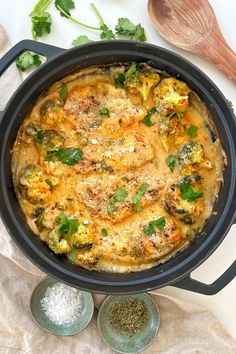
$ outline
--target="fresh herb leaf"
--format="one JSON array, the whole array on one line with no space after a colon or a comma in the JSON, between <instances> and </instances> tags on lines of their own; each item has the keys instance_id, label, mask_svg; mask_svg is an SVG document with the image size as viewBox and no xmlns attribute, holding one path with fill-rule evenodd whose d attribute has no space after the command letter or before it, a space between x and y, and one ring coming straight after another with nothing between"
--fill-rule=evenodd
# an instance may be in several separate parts
<instances>
[{"instance_id":1,"label":"fresh herb leaf","mask_svg":"<svg viewBox=\"0 0 236 354\"><path fill-rule=\"evenodd\" d=\"M153 234L154 232L155 234L155 229L152 223L149 223L149 225L143 229L144 233L149 236Z\"/></svg>"},{"instance_id":2,"label":"fresh herb leaf","mask_svg":"<svg viewBox=\"0 0 236 354\"><path fill-rule=\"evenodd\" d=\"M197 127L193 125L191 125L187 130L187 134L192 138L198 137L197 136L198 127Z\"/></svg>"},{"instance_id":3,"label":"fresh herb leaf","mask_svg":"<svg viewBox=\"0 0 236 354\"><path fill-rule=\"evenodd\" d=\"M202 197L203 197L203 192L199 190L194 190L191 184L189 184L181 183L179 186L181 192L180 197L184 200L186 200L190 202L193 202Z\"/></svg>"},{"instance_id":4,"label":"fresh herb leaf","mask_svg":"<svg viewBox=\"0 0 236 354\"><path fill-rule=\"evenodd\" d=\"M54 190L55 186L53 184L50 179L45 179L45 183L47 183L49 185L50 189L50 190Z\"/></svg>"},{"instance_id":5,"label":"fresh herb leaf","mask_svg":"<svg viewBox=\"0 0 236 354\"><path fill-rule=\"evenodd\" d=\"M166 221L164 217L162 217L158 219L152 221L152 224L160 230L162 231L162 229L163 231L166 225Z\"/></svg>"},{"instance_id":6,"label":"fresh herb leaf","mask_svg":"<svg viewBox=\"0 0 236 354\"><path fill-rule=\"evenodd\" d=\"M232 101L228 100L227 99L229 107L233 110L234 110L234 107Z\"/></svg>"},{"instance_id":7,"label":"fresh herb leaf","mask_svg":"<svg viewBox=\"0 0 236 354\"><path fill-rule=\"evenodd\" d=\"M141 211L141 207L140 203L141 199L144 194L148 189L150 186L149 184L145 183L143 183L139 188L136 193L132 198L132 202L134 205L134 209L136 212L140 212Z\"/></svg>"},{"instance_id":8,"label":"fresh herb leaf","mask_svg":"<svg viewBox=\"0 0 236 354\"><path fill-rule=\"evenodd\" d=\"M124 73L120 73L114 78L115 82L115 85L119 87L124 87L124 83L126 79L126 78Z\"/></svg>"},{"instance_id":9,"label":"fresh herb leaf","mask_svg":"<svg viewBox=\"0 0 236 354\"><path fill-rule=\"evenodd\" d=\"M102 227L101 232L102 236L106 237L107 235L108 237L108 233L107 229L103 228Z\"/></svg>"},{"instance_id":10,"label":"fresh herb leaf","mask_svg":"<svg viewBox=\"0 0 236 354\"><path fill-rule=\"evenodd\" d=\"M122 35L130 36L131 35L135 32L136 28L136 26L127 18L119 18L118 21L118 23L115 28L117 34Z\"/></svg>"},{"instance_id":11,"label":"fresh herb leaf","mask_svg":"<svg viewBox=\"0 0 236 354\"><path fill-rule=\"evenodd\" d=\"M111 215L115 210L115 204L118 202L124 202L128 195L128 193L125 189L121 188L117 188L114 193L112 197L109 202L107 209L108 214Z\"/></svg>"},{"instance_id":12,"label":"fresh herb leaf","mask_svg":"<svg viewBox=\"0 0 236 354\"><path fill-rule=\"evenodd\" d=\"M68 219L66 215L62 212L60 215L60 223L58 227L58 231L61 236L63 235L67 235L69 237L73 234L78 231L79 224L78 219Z\"/></svg>"},{"instance_id":13,"label":"fresh herb leaf","mask_svg":"<svg viewBox=\"0 0 236 354\"><path fill-rule=\"evenodd\" d=\"M37 67L41 65L43 62L43 57L40 55L30 51L27 51L22 54L16 59L16 64L17 68L23 72L33 67Z\"/></svg>"},{"instance_id":14,"label":"fresh herb leaf","mask_svg":"<svg viewBox=\"0 0 236 354\"><path fill-rule=\"evenodd\" d=\"M128 254L128 249L124 247L122 248L122 252L125 256L125 254Z\"/></svg>"},{"instance_id":15,"label":"fresh herb leaf","mask_svg":"<svg viewBox=\"0 0 236 354\"><path fill-rule=\"evenodd\" d=\"M166 159L165 161L172 173L174 171L176 160L176 156L174 155L169 155Z\"/></svg>"},{"instance_id":16,"label":"fresh herb leaf","mask_svg":"<svg viewBox=\"0 0 236 354\"><path fill-rule=\"evenodd\" d=\"M51 16L48 12L44 12L40 14L38 14L36 15L31 17L32 25L32 36L34 40L37 40L38 37L42 37L45 33L46 34L50 33L51 29L52 20Z\"/></svg>"},{"instance_id":17,"label":"fresh herb leaf","mask_svg":"<svg viewBox=\"0 0 236 354\"><path fill-rule=\"evenodd\" d=\"M159 229L160 231L164 230L164 229L166 225L166 221L164 217L161 217L161 218L151 221L147 227L143 229L144 233L149 236L151 236L154 232L155 234L155 227Z\"/></svg>"},{"instance_id":18,"label":"fresh herb leaf","mask_svg":"<svg viewBox=\"0 0 236 354\"><path fill-rule=\"evenodd\" d=\"M83 155L83 151L81 149L77 148L59 148L58 152L56 154L57 158L63 163L72 166L76 165L81 159Z\"/></svg>"},{"instance_id":19,"label":"fresh herb leaf","mask_svg":"<svg viewBox=\"0 0 236 354\"><path fill-rule=\"evenodd\" d=\"M155 124L151 122L151 119L152 115L156 113L156 107L152 107L154 108L151 108L144 118L143 117L142 123L146 125L148 127L150 127L154 125Z\"/></svg>"},{"instance_id":20,"label":"fresh herb leaf","mask_svg":"<svg viewBox=\"0 0 236 354\"><path fill-rule=\"evenodd\" d=\"M127 18L119 18L118 21L118 23L115 28L116 32L116 34L123 36L129 37L129 38L134 40L145 41L146 39L144 28L140 25L142 24L135 25Z\"/></svg>"},{"instance_id":21,"label":"fresh herb leaf","mask_svg":"<svg viewBox=\"0 0 236 354\"><path fill-rule=\"evenodd\" d=\"M100 110L100 114L103 115L110 117L110 111L108 110L109 109L105 107Z\"/></svg>"},{"instance_id":22,"label":"fresh herb leaf","mask_svg":"<svg viewBox=\"0 0 236 354\"><path fill-rule=\"evenodd\" d=\"M77 46L93 42L93 41L89 39L86 35L82 35L73 40L72 44L73 46Z\"/></svg>"},{"instance_id":23,"label":"fresh herb leaf","mask_svg":"<svg viewBox=\"0 0 236 354\"><path fill-rule=\"evenodd\" d=\"M59 11L61 16L63 17L70 16L70 10L74 9L75 7L74 1L72 0L55 0L55 6Z\"/></svg>"},{"instance_id":24,"label":"fresh herb leaf","mask_svg":"<svg viewBox=\"0 0 236 354\"><path fill-rule=\"evenodd\" d=\"M44 136L43 131L41 130L39 131L35 134L32 135L32 139L37 142L37 143L42 144Z\"/></svg>"},{"instance_id":25,"label":"fresh herb leaf","mask_svg":"<svg viewBox=\"0 0 236 354\"><path fill-rule=\"evenodd\" d=\"M52 21L51 16L46 10L49 6L51 4L52 0L39 0L34 7L32 11L29 16L31 17L32 25L32 36L34 40L37 40L37 37L41 37L46 33L50 33L51 27L51 23Z\"/></svg>"},{"instance_id":26,"label":"fresh herb leaf","mask_svg":"<svg viewBox=\"0 0 236 354\"><path fill-rule=\"evenodd\" d=\"M81 159L83 156L83 152L81 149L77 148L51 148L53 149L48 149L46 157L47 162L48 161L54 161L54 157L56 157L63 163L72 166L76 165Z\"/></svg>"},{"instance_id":27,"label":"fresh herb leaf","mask_svg":"<svg viewBox=\"0 0 236 354\"><path fill-rule=\"evenodd\" d=\"M115 39L115 35L112 31L111 28L110 30L106 24L102 24L100 28L101 32L100 37L102 40L113 40Z\"/></svg>"},{"instance_id":28,"label":"fresh herb leaf","mask_svg":"<svg viewBox=\"0 0 236 354\"><path fill-rule=\"evenodd\" d=\"M131 38L133 40L142 41L142 42L146 41L146 37L144 29L141 25L142 24L138 24L136 27L136 28L135 32Z\"/></svg>"},{"instance_id":29,"label":"fresh herb leaf","mask_svg":"<svg viewBox=\"0 0 236 354\"><path fill-rule=\"evenodd\" d=\"M69 219L69 227L68 236L70 236L77 232L78 230L79 224L78 219Z\"/></svg>"},{"instance_id":30,"label":"fresh herb leaf","mask_svg":"<svg viewBox=\"0 0 236 354\"><path fill-rule=\"evenodd\" d=\"M65 104L68 94L68 88L66 84L62 83L59 93L61 99Z\"/></svg>"}]
</instances>

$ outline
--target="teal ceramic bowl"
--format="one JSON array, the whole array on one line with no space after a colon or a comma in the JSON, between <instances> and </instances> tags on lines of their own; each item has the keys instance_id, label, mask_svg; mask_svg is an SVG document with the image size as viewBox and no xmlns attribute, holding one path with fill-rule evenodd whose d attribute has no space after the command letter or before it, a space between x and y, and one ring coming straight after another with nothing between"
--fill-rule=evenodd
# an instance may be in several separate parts
<instances>
[{"instance_id":1,"label":"teal ceramic bowl","mask_svg":"<svg viewBox=\"0 0 236 354\"><path fill-rule=\"evenodd\" d=\"M81 311L79 317L73 322L69 324L63 325L56 325L49 319L41 305L41 300L44 298L47 288L59 283L58 281L50 277L46 277L39 283L33 292L30 303L31 312L33 317L37 324L41 327L46 331L55 335L67 336L76 334L83 330L89 323L93 315L94 309L94 304L92 295L88 292L80 291L81 307Z\"/></svg>"},{"instance_id":2,"label":"teal ceramic bowl","mask_svg":"<svg viewBox=\"0 0 236 354\"><path fill-rule=\"evenodd\" d=\"M141 351L148 347L152 343L156 336L160 326L160 316L159 311L155 302L148 294L142 293L142 294L122 296L109 296L105 299L100 308L97 321L100 334L106 344L112 349L119 353L133 354ZM137 298L144 301L147 307L148 316L147 321L145 325L142 330L136 333L130 337L126 335L120 334L116 332L110 323L110 317L113 306L127 298Z\"/></svg>"}]
</instances>

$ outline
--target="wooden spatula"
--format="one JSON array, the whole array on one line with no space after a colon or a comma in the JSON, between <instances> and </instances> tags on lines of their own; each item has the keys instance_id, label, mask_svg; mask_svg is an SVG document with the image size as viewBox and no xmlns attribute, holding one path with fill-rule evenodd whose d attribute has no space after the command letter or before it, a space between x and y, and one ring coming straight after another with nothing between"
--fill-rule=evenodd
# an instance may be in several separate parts
<instances>
[{"instance_id":1,"label":"wooden spatula","mask_svg":"<svg viewBox=\"0 0 236 354\"><path fill-rule=\"evenodd\" d=\"M183 49L200 55L210 60L231 79L236 83L236 54L229 46L223 36L220 29L214 12L211 6L207 0L148 0L148 7L149 13L153 24L160 34L169 42Z\"/></svg>"}]
</instances>

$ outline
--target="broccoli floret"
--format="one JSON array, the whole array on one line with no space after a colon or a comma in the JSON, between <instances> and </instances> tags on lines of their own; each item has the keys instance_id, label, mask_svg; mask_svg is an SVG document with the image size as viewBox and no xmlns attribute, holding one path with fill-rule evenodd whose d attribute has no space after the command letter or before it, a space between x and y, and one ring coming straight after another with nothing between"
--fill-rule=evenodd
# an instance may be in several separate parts
<instances>
[{"instance_id":1,"label":"broccoli floret","mask_svg":"<svg viewBox=\"0 0 236 354\"><path fill-rule=\"evenodd\" d=\"M204 150L202 145L198 142L188 141L190 142L185 143L179 150L177 154L180 164L186 166L192 164L199 163L203 162L204 154Z\"/></svg>"},{"instance_id":2,"label":"broccoli floret","mask_svg":"<svg viewBox=\"0 0 236 354\"><path fill-rule=\"evenodd\" d=\"M37 134L37 133L41 131L41 129L39 125L33 124L29 124L26 128L26 132L29 136L33 136Z\"/></svg>"},{"instance_id":3,"label":"broccoli floret","mask_svg":"<svg viewBox=\"0 0 236 354\"><path fill-rule=\"evenodd\" d=\"M49 239L48 244L49 247L54 253L59 254L63 254L68 253L72 250L65 239L61 239L63 240L57 242L51 241Z\"/></svg>"},{"instance_id":4,"label":"broccoli floret","mask_svg":"<svg viewBox=\"0 0 236 354\"><path fill-rule=\"evenodd\" d=\"M189 185L201 184L202 182L202 176L197 173L192 173L192 174L182 177L179 183L180 184L191 184Z\"/></svg>"},{"instance_id":5,"label":"broccoli floret","mask_svg":"<svg viewBox=\"0 0 236 354\"><path fill-rule=\"evenodd\" d=\"M61 147L64 143L65 139L59 134L56 131L52 130L45 130L43 134L43 140L42 144L44 148L48 149L56 147Z\"/></svg>"},{"instance_id":6,"label":"broccoli floret","mask_svg":"<svg viewBox=\"0 0 236 354\"><path fill-rule=\"evenodd\" d=\"M173 185L166 193L162 201L162 203L164 207L170 215L174 216L177 219L187 224L193 224L195 221L195 215L197 206L196 203L192 203L187 201L180 198L180 195L179 190L177 185Z\"/></svg>"},{"instance_id":7,"label":"broccoli floret","mask_svg":"<svg viewBox=\"0 0 236 354\"><path fill-rule=\"evenodd\" d=\"M39 166L32 164L27 166L21 171L19 181L22 186L29 187L38 182L40 179L41 170Z\"/></svg>"},{"instance_id":8,"label":"broccoli floret","mask_svg":"<svg viewBox=\"0 0 236 354\"><path fill-rule=\"evenodd\" d=\"M62 104L60 100L57 100L49 99L42 104L40 108L40 113L42 116L49 112L56 111L60 108L61 108Z\"/></svg>"},{"instance_id":9,"label":"broccoli floret","mask_svg":"<svg viewBox=\"0 0 236 354\"><path fill-rule=\"evenodd\" d=\"M161 81L159 85L155 88L154 93L154 100L156 105L158 105L162 103L167 104L169 109L178 112L184 112L186 109L188 105L188 95L190 91L190 90L187 85L183 82L174 78L166 78Z\"/></svg>"},{"instance_id":10,"label":"broccoli floret","mask_svg":"<svg viewBox=\"0 0 236 354\"><path fill-rule=\"evenodd\" d=\"M80 249L81 248L91 248L93 245L95 240L94 239L94 234L92 229L88 226L86 226L82 224L80 224L77 232L72 236L71 240L71 244L75 247Z\"/></svg>"},{"instance_id":11,"label":"broccoli floret","mask_svg":"<svg viewBox=\"0 0 236 354\"><path fill-rule=\"evenodd\" d=\"M146 67L137 70L132 74L126 78L125 82L125 86L130 93L135 94L139 94L143 100L144 101L146 101L150 93L151 89L155 87L160 81L160 77L156 70L152 68L148 68Z\"/></svg>"}]
</instances>

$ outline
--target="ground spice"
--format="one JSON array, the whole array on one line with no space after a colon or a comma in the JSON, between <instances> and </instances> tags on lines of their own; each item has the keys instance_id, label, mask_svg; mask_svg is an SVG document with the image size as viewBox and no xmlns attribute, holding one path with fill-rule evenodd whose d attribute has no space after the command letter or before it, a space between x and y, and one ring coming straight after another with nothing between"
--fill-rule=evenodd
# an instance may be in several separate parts
<instances>
[{"instance_id":1,"label":"ground spice","mask_svg":"<svg viewBox=\"0 0 236 354\"><path fill-rule=\"evenodd\" d=\"M119 333L124 335L131 336L138 332L142 330L146 323L148 318L147 306L143 300L133 297L129 297L121 301L116 303L111 310L110 317L110 322L115 331Z\"/></svg>"}]
</instances>

